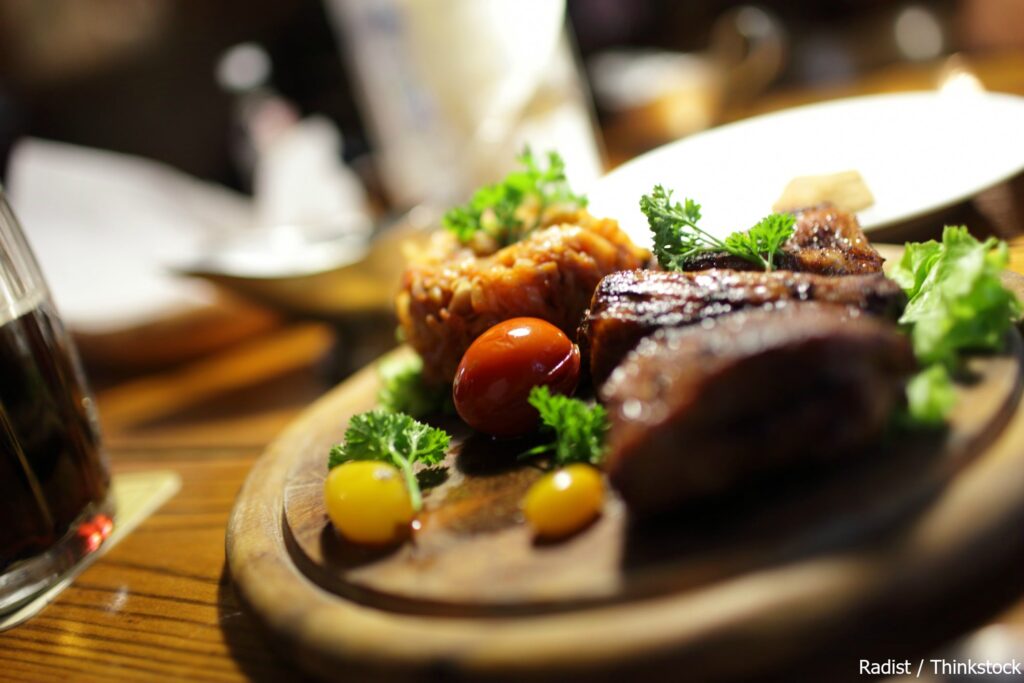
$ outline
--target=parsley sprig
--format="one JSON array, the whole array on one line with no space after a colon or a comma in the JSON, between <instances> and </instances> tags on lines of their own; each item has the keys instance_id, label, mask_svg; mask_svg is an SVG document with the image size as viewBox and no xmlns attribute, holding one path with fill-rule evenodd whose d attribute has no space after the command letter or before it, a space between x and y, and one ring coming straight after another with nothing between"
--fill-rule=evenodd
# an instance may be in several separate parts
<instances>
[{"instance_id":1,"label":"parsley sprig","mask_svg":"<svg viewBox=\"0 0 1024 683\"><path fill-rule=\"evenodd\" d=\"M771 272L774 266L774 257L793 233L795 218L790 214L771 214L745 232L741 231L732 233L723 240L702 229L698 224L701 218L701 206L687 197L683 203L672 202L672 192L657 184L650 195L644 195L640 201L640 208L647 217L654 240L654 251L662 267L669 270L683 270L694 257L707 253L724 252L752 262Z\"/></svg>"},{"instance_id":2,"label":"parsley sprig","mask_svg":"<svg viewBox=\"0 0 1024 683\"><path fill-rule=\"evenodd\" d=\"M517 242L539 225L544 209L560 203L584 208L587 203L586 197L572 192L565 175L564 162L560 155L553 151L547 153L547 168L541 168L530 149L526 148L516 159L525 168L510 173L499 183L482 187L473 196L467 204L450 209L442 219L443 226L454 233L462 244L469 243L480 231L493 238L500 247ZM528 221L519 209L529 202L533 202L531 216Z\"/></svg>"},{"instance_id":3,"label":"parsley sprig","mask_svg":"<svg viewBox=\"0 0 1024 683\"><path fill-rule=\"evenodd\" d=\"M604 438L609 426L605 409L598 404L592 406L582 400L551 393L547 386L536 386L531 391L528 398L529 403L538 410L544 430L553 434L553 440L524 452L521 457L528 457L550 454L553 466L561 466L577 462L599 465L603 458Z\"/></svg>"},{"instance_id":4,"label":"parsley sprig","mask_svg":"<svg viewBox=\"0 0 1024 683\"><path fill-rule=\"evenodd\" d=\"M357 460L373 460L386 462L395 466L403 473L414 511L418 512L422 507L422 494L414 467L418 463L430 466L439 464L444 460L450 441L450 435L445 431L417 421L408 415L377 409L352 416L344 436L344 442L331 447L328 464L329 469L347 462Z\"/></svg>"}]
</instances>

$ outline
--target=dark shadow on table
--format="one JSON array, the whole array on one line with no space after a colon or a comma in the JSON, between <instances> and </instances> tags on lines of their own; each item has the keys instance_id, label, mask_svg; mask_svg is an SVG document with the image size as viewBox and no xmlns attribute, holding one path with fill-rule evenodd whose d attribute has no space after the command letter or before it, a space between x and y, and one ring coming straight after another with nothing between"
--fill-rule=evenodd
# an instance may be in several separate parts
<instances>
[{"instance_id":1,"label":"dark shadow on table","mask_svg":"<svg viewBox=\"0 0 1024 683\"><path fill-rule=\"evenodd\" d=\"M252 681L312 681L313 679L302 673L286 659L286 653L278 650L280 646L242 604L234 588L226 563L222 569L218 589L218 621L231 656L245 675Z\"/></svg>"}]
</instances>

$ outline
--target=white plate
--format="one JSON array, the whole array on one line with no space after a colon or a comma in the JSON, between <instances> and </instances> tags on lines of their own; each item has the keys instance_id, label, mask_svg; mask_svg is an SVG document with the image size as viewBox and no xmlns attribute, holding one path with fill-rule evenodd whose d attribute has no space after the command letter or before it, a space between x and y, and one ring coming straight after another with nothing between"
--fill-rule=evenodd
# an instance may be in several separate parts
<instances>
[{"instance_id":1,"label":"white plate","mask_svg":"<svg viewBox=\"0 0 1024 683\"><path fill-rule=\"evenodd\" d=\"M866 232L896 224L957 203L1024 170L1024 98L1002 94L957 91L906 93L845 99L791 109L740 121L671 143L636 158L597 181L587 192L594 215L615 217L639 244L650 245L646 221L638 207L639 198L660 183L675 191L675 198L691 197L703 206L703 227L720 235L749 227L768 213L792 177L858 170L876 199L874 204L857 215Z\"/></svg>"}]
</instances>

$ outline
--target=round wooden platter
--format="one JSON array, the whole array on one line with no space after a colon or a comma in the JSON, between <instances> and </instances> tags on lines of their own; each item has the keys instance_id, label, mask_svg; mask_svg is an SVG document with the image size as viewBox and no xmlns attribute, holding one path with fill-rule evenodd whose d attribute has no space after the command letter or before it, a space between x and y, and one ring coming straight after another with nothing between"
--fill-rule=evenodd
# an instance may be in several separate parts
<instances>
[{"instance_id":1,"label":"round wooden platter","mask_svg":"<svg viewBox=\"0 0 1024 683\"><path fill-rule=\"evenodd\" d=\"M722 680L753 677L855 679L860 658L911 657L972 625L1023 589L1024 540L1024 403L1020 402L1024 345L1015 329L1004 353L970 361L948 432L900 439L837 470L790 473L722 500L691 507L654 524L632 524L620 501L611 496L599 521L563 543L536 544L519 518L519 500L540 471L514 459L528 444L469 437L451 418L444 425L456 434L447 462L448 478L428 491L420 527L408 542L388 550L368 550L345 543L330 528L321 499L328 447L340 440L349 416L374 407L378 385L375 368L366 368L313 405L265 451L240 492L227 533L227 556L239 595L301 667L316 675L354 680L564 680L568 675L608 681L639 673L661 679ZM1007 280L1020 292L1022 277Z\"/></svg>"}]
</instances>

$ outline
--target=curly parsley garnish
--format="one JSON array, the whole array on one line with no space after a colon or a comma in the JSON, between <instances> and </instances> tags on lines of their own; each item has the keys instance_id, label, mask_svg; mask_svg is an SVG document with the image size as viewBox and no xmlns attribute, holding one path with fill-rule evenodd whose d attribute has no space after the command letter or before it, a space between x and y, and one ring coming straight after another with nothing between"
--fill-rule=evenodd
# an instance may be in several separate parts
<instances>
[{"instance_id":1,"label":"curly parsley garnish","mask_svg":"<svg viewBox=\"0 0 1024 683\"><path fill-rule=\"evenodd\" d=\"M554 439L549 443L543 444L525 452L522 457L550 454L553 464L558 467L577 462L599 465L603 457L604 438L609 426L605 409L598 404L592 406L582 400L551 393L547 386L535 386L530 393L527 401L539 412L544 431L553 433Z\"/></svg>"},{"instance_id":2,"label":"curly parsley garnish","mask_svg":"<svg viewBox=\"0 0 1024 683\"><path fill-rule=\"evenodd\" d=\"M561 156L553 151L547 154L547 168L541 169L530 149L526 149L516 158L525 168L508 174L502 182L480 188L467 204L449 210L442 219L443 226L454 233L462 244L469 243L480 231L494 239L500 247L517 242L539 225L544 210L552 205L564 204L582 208L587 204L587 197L573 193L567 181ZM519 208L531 203L530 217L525 217Z\"/></svg>"},{"instance_id":3,"label":"curly parsley garnish","mask_svg":"<svg viewBox=\"0 0 1024 683\"><path fill-rule=\"evenodd\" d=\"M414 511L419 511L422 506L422 494L413 465L419 463L429 466L440 464L445 459L451 436L443 430L419 422L408 415L376 409L352 417L344 435L344 442L331 447L328 464L329 469L350 461L359 460L375 460L392 464L403 473Z\"/></svg>"},{"instance_id":4,"label":"curly parsley garnish","mask_svg":"<svg viewBox=\"0 0 1024 683\"><path fill-rule=\"evenodd\" d=\"M891 275L907 294L908 303L899 322L908 326L916 357L925 368L908 383L908 408L912 419L923 424L937 424L944 420L955 401L949 371L959 364L962 350L998 350L1004 342L1006 333L1021 311L1021 305L1016 296L1002 285L1000 275L1008 262L1008 248L1005 242L990 238L982 242L970 235L966 227L945 226L941 242L907 243L903 256Z\"/></svg>"},{"instance_id":5,"label":"curly parsley garnish","mask_svg":"<svg viewBox=\"0 0 1024 683\"><path fill-rule=\"evenodd\" d=\"M404 413L416 418L438 413L452 413L454 409L449 385L435 386L423 381L423 362L421 357L417 355L386 359L377 364L381 385L378 394L378 403L381 408L391 412Z\"/></svg>"},{"instance_id":6,"label":"curly parsley garnish","mask_svg":"<svg viewBox=\"0 0 1024 683\"><path fill-rule=\"evenodd\" d=\"M794 231L795 218L790 214L771 214L747 231L734 232L722 240L699 227L701 206L687 197L683 204L671 202L672 192L657 184L650 195L644 195L640 201L640 208L647 217L654 240L654 251L662 267L668 270L684 270L688 262L701 254L724 252L757 264L767 271L772 271L774 258Z\"/></svg>"}]
</instances>

